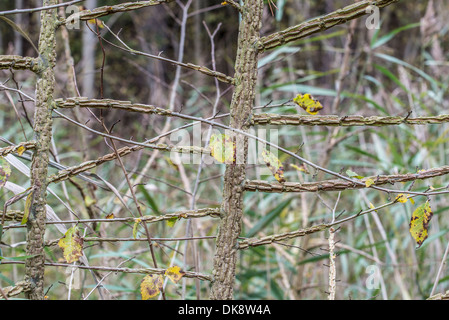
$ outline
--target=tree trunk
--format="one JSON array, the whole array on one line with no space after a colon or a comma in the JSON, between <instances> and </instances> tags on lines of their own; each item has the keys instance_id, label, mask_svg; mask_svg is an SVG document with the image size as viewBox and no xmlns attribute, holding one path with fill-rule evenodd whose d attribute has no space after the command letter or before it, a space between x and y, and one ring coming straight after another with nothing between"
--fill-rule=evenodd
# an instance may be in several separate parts
<instances>
[{"instance_id":1,"label":"tree trunk","mask_svg":"<svg viewBox=\"0 0 449 320\"><path fill-rule=\"evenodd\" d=\"M92 33L86 25L87 24L82 24L83 33L82 34L82 95L86 97L93 98L97 98L99 96L95 89L95 77L96 73L95 66L95 57L96 45L98 41L94 33ZM92 9L96 8L97 4L97 0L89 0L85 2L86 9ZM91 27L95 32L95 27Z\"/></svg>"},{"instance_id":2,"label":"tree trunk","mask_svg":"<svg viewBox=\"0 0 449 320\"><path fill-rule=\"evenodd\" d=\"M36 145L35 151L33 155L31 167L31 183L33 198L31 205L30 213L27 224L27 254L33 257L26 259L26 281L30 283L31 290L26 295L28 299L39 300L43 300L44 270L44 263L45 259L44 255L43 246L45 230L46 208L47 173L49 158L49 150L51 142L52 132L52 110L54 102L53 95L55 84L54 69L56 57L55 44L55 34L57 18L56 9L51 10L45 10L41 12L41 26L39 42L40 69L36 86L36 94L34 126ZM55 5L59 2L56 0L43 0L43 6Z\"/></svg>"},{"instance_id":3,"label":"tree trunk","mask_svg":"<svg viewBox=\"0 0 449 320\"><path fill-rule=\"evenodd\" d=\"M237 255L237 239L240 234L243 214L243 185L247 160L248 141L247 137L235 135L236 148L237 154L236 163L227 165L224 180L224 185L222 205L222 217L216 243L216 251L214 259L214 268L213 273L214 279L211 290L210 299L232 299ZM242 20L239 28L238 47L235 70L235 89L231 103L230 127L247 131L254 99L257 76L258 53L255 46L259 36L263 6L263 0L247 0L242 7Z\"/></svg>"}]
</instances>

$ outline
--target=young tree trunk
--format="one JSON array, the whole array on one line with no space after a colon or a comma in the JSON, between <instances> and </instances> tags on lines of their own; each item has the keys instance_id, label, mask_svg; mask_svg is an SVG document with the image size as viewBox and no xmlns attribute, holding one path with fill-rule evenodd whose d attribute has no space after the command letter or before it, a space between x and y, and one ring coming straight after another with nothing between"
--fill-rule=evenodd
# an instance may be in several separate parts
<instances>
[{"instance_id":1,"label":"young tree trunk","mask_svg":"<svg viewBox=\"0 0 449 320\"><path fill-rule=\"evenodd\" d=\"M96 45L98 41L94 33L92 33L86 25L87 24L82 24L82 31L83 29L82 38L82 95L86 97L93 98L99 97L95 89L95 59ZM86 8L90 10L97 7L97 0L87 0L85 4ZM91 27L94 32L95 28Z\"/></svg>"},{"instance_id":2,"label":"young tree trunk","mask_svg":"<svg viewBox=\"0 0 449 320\"><path fill-rule=\"evenodd\" d=\"M31 291L27 292L26 298L36 300L42 300L44 295L43 289L44 281L44 258L43 244L45 231L46 207L47 173L49 158L49 149L51 144L52 130L52 109L54 104L53 95L55 84L54 69L56 56L55 45L55 33L57 20L56 9L51 10L45 10L41 12L41 26L39 42L40 69L36 86L36 94L34 126L36 145L35 151L33 155L31 167L31 183L33 198L31 205L30 213L27 224L27 254L33 257L26 259L26 281L30 283ZM43 0L43 6L55 5L59 2L56 0Z\"/></svg>"},{"instance_id":3,"label":"young tree trunk","mask_svg":"<svg viewBox=\"0 0 449 320\"><path fill-rule=\"evenodd\" d=\"M247 137L236 135L237 155L236 163L227 165L224 180L224 185L222 205L222 217L216 243L216 251L214 259L213 282L210 295L210 299L232 299L237 255L237 239L240 234L243 214L243 185L247 160L248 141ZM259 36L263 6L263 0L246 0L242 7L242 20L239 28L238 47L235 70L235 89L231 103L230 127L247 131L254 99L257 76L258 53L256 47Z\"/></svg>"}]
</instances>

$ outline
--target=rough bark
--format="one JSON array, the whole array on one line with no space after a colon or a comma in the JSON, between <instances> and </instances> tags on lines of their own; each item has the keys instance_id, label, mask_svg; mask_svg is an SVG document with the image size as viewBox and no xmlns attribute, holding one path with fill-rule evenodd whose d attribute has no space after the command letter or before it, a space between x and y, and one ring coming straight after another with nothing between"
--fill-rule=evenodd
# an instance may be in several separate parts
<instances>
[{"instance_id":1,"label":"rough bark","mask_svg":"<svg viewBox=\"0 0 449 320\"><path fill-rule=\"evenodd\" d=\"M25 280L30 284L30 289L26 294L27 299L42 300L44 296L44 265L45 259L43 250L45 229L46 211L45 207L46 203L47 173L49 158L49 153L52 131L52 122L51 111L54 105L53 94L55 85L54 70L56 56L55 45L55 33L57 18L55 9L41 12L41 28L39 42L39 59L40 69L36 86L36 100L35 107L34 128L36 144L31 166L31 185L33 189L33 199L27 225L27 254L33 257L26 259L26 276ZM43 5L45 6L57 4L57 0L44 0Z\"/></svg>"},{"instance_id":2,"label":"rough bark","mask_svg":"<svg viewBox=\"0 0 449 320\"><path fill-rule=\"evenodd\" d=\"M237 239L241 230L243 210L243 197L248 144L246 137L236 135L237 153L236 162L227 165L224 180L223 198L221 207L222 217L216 243L216 251L214 259L213 282L210 295L210 299L232 299L238 247ZM263 5L263 0L246 0L242 8L242 20L239 28L238 47L234 79L235 87L231 103L230 126L237 129L246 130L250 124L248 120L252 111L257 75L257 61L258 53L255 46L259 38Z\"/></svg>"}]
</instances>

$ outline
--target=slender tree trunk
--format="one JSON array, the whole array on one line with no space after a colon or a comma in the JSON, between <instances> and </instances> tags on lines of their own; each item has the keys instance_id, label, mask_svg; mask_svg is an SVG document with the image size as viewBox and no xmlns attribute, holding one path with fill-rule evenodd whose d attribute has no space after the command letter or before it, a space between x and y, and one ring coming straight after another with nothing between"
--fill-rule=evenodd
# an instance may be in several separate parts
<instances>
[{"instance_id":1,"label":"slender tree trunk","mask_svg":"<svg viewBox=\"0 0 449 320\"><path fill-rule=\"evenodd\" d=\"M237 239L240 234L243 214L243 183L245 179L245 173L247 158L248 142L246 137L236 134L237 154L236 163L227 165L224 180L224 184L222 208L222 217L216 243L216 251L214 259L213 282L210 295L210 299L232 299L237 255ZM257 68L258 54L255 46L259 38L263 5L263 0L246 0L243 5L242 18L239 30L238 47L235 70L235 78L236 82L231 104L231 115L230 126L242 130L247 130L254 100L257 77Z\"/></svg>"},{"instance_id":2,"label":"slender tree trunk","mask_svg":"<svg viewBox=\"0 0 449 320\"><path fill-rule=\"evenodd\" d=\"M46 10L41 12L41 28L39 42L40 69L36 86L36 96L34 126L36 145L35 151L33 155L31 167L31 183L33 198L31 205L30 213L27 224L27 254L33 257L26 259L26 279L31 285L31 291L27 292L27 298L37 300L42 300L44 295L43 291L44 279L44 263L45 259L44 255L43 246L45 230L46 208L47 173L49 158L49 150L51 142L52 132L52 119L51 115L54 102L53 95L55 84L54 69L56 57L55 44L55 34L57 18L56 10ZM57 4L58 0L44 0L43 5L45 6Z\"/></svg>"},{"instance_id":3,"label":"slender tree trunk","mask_svg":"<svg viewBox=\"0 0 449 320\"><path fill-rule=\"evenodd\" d=\"M14 36L14 50L15 54L19 55L23 55L23 38L21 34L15 31ZM19 14L14 17L14 19L15 23L21 27L23 27L23 21L24 15ZM15 0L15 8L18 9L22 9L23 7L23 0Z\"/></svg>"},{"instance_id":4,"label":"slender tree trunk","mask_svg":"<svg viewBox=\"0 0 449 320\"><path fill-rule=\"evenodd\" d=\"M83 33L82 36L82 95L91 98L95 98L99 96L95 89L95 55L96 45L98 41L95 35L89 29L85 24L82 24ZM93 9L97 7L97 0L87 0L85 4L87 9ZM92 30L96 31L95 28L91 26Z\"/></svg>"}]
</instances>

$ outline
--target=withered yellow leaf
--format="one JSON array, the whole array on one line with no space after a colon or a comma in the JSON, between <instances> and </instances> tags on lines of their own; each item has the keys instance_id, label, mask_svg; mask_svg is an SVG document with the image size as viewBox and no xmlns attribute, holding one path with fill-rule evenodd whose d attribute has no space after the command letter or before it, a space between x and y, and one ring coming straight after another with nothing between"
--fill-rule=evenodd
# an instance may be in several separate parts
<instances>
[{"instance_id":1,"label":"withered yellow leaf","mask_svg":"<svg viewBox=\"0 0 449 320\"><path fill-rule=\"evenodd\" d=\"M353 171L351 170L347 170L346 173L349 177L359 179L363 179L364 177L360 175L359 175Z\"/></svg>"},{"instance_id":2,"label":"withered yellow leaf","mask_svg":"<svg viewBox=\"0 0 449 320\"><path fill-rule=\"evenodd\" d=\"M417 248L421 247L421 246L428 236L428 228L430 220L432 219L433 213L430 206L429 201L426 201L425 203L416 208L412 215L409 226L410 228L409 230L412 236L415 240L417 244Z\"/></svg>"},{"instance_id":3,"label":"withered yellow leaf","mask_svg":"<svg viewBox=\"0 0 449 320\"><path fill-rule=\"evenodd\" d=\"M221 163L230 164L234 163L236 158L236 146L231 137L227 135L223 134L213 134L210 139L209 146L211 150L211 156Z\"/></svg>"},{"instance_id":4,"label":"withered yellow leaf","mask_svg":"<svg viewBox=\"0 0 449 320\"><path fill-rule=\"evenodd\" d=\"M175 217L171 218L167 220L167 224L169 227L173 227L179 219L179 217Z\"/></svg>"},{"instance_id":5,"label":"withered yellow leaf","mask_svg":"<svg viewBox=\"0 0 449 320\"><path fill-rule=\"evenodd\" d=\"M133 237L135 240L137 236L138 226L142 220L140 218L136 218L133 226Z\"/></svg>"},{"instance_id":6,"label":"withered yellow leaf","mask_svg":"<svg viewBox=\"0 0 449 320\"><path fill-rule=\"evenodd\" d=\"M164 155L164 159L169 165L170 166L174 169L174 170L179 171L179 169L178 165L173 162L170 158L171 157L165 156Z\"/></svg>"},{"instance_id":7,"label":"withered yellow leaf","mask_svg":"<svg viewBox=\"0 0 449 320\"><path fill-rule=\"evenodd\" d=\"M78 260L83 254L83 239L80 235L79 228L75 226L69 229L68 229L64 236L59 240L58 245L63 251L63 255L67 263L72 263Z\"/></svg>"},{"instance_id":8,"label":"withered yellow leaf","mask_svg":"<svg viewBox=\"0 0 449 320\"><path fill-rule=\"evenodd\" d=\"M87 23L95 25L102 29L103 28L104 28L103 22L101 20L95 19L91 19L87 21L89 22Z\"/></svg>"},{"instance_id":9,"label":"withered yellow leaf","mask_svg":"<svg viewBox=\"0 0 449 320\"><path fill-rule=\"evenodd\" d=\"M9 177L11 173L11 169L9 163L2 157L0 157L0 188L4 186Z\"/></svg>"},{"instance_id":10,"label":"withered yellow leaf","mask_svg":"<svg viewBox=\"0 0 449 320\"><path fill-rule=\"evenodd\" d=\"M395 201L402 203L406 203L408 199L406 195L404 194L399 194L395 199Z\"/></svg>"},{"instance_id":11,"label":"withered yellow leaf","mask_svg":"<svg viewBox=\"0 0 449 320\"><path fill-rule=\"evenodd\" d=\"M305 164L304 163L299 166L298 166L294 164L290 164L290 166L298 171L303 172L306 174L309 174L310 173Z\"/></svg>"},{"instance_id":12,"label":"withered yellow leaf","mask_svg":"<svg viewBox=\"0 0 449 320\"><path fill-rule=\"evenodd\" d=\"M366 179L365 183L366 187L369 187L374 184L374 180L371 178L367 178L369 179Z\"/></svg>"},{"instance_id":13,"label":"withered yellow leaf","mask_svg":"<svg viewBox=\"0 0 449 320\"><path fill-rule=\"evenodd\" d=\"M160 275L150 274L145 276L141 283L141 292L142 300L147 300L156 296L159 294L163 286L163 277Z\"/></svg>"},{"instance_id":14,"label":"withered yellow leaf","mask_svg":"<svg viewBox=\"0 0 449 320\"><path fill-rule=\"evenodd\" d=\"M279 159L274 154L269 151L265 149L263 149L261 154L263 160L272 173L276 180L282 183L285 182L284 173L284 169L283 165Z\"/></svg>"},{"instance_id":15,"label":"withered yellow leaf","mask_svg":"<svg viewBox=\"0 0 449 320\"><path fill-rule=\"evenodd\" d=\"M87 207L89 207L96 203L96 200L93 198L87 195L84 199L85 205Z\"/></svg>"},{"instance_id":16,"label":"withered yellow leaf","mask_svg":"<svg viewBox=\"0 0 449 320\"><path fill-rule=\"evenodd\" d=\"M34 195L34 193L32 190L28 195L26 199L24 211L24 214L22 218L21 223L23 225L27 223L30 212L33 199Z\"/></svg>"},{"instance_id":17,"label":"withered yellow leaf","mask_svg":"<svg viewBox=\"0 0 449 320\"><path fill-rule=\"evenodd\" d=\"M306 94L302 95L303 94L299 94L292 100L308 113L312 115L316 115L323 107L320 102L314 99L310 94Z\"/></svg>"},{"instance_id":18,"label":"withered yellow leaf","mask_svg":"<svg viewBox=\"0 0 449 320\"><path fill-rule=\"evenodd\" d=\"M18 151L16 151L19 156L21 156L26 150L27 149L23 146L21 146L16 150Z\"/></svg>"},{"instance_id":19,"label":"withered yellow leaf","mask_svg":"<svg viewBox=\"0 0 449 320\"><path fill-rule=\"evenodd\" d=\"M165 276L167 276L172 282L177 283L185 274L185 272L181 270L179 266L172 266L165 271Z\"/></svg>"},{"instance_id":20,"label":"withered yellow leaf","mask_svg":"<svg viewBox=\"0 0 449 320\"><path fill-rule=\"evenodd\" d=\"M113 213L111 213L105 216L107 217L104 218L109 219L114 219L114 217L115 217Z\"/></svg>"}]
</instances>

